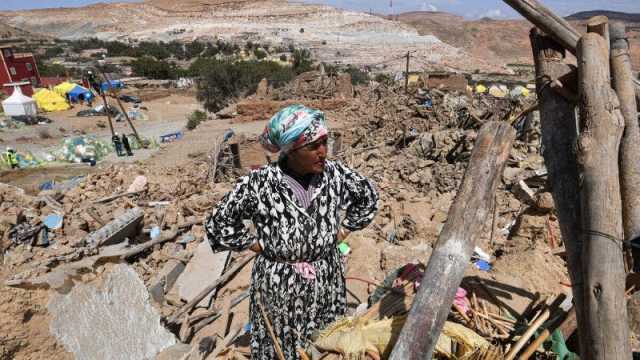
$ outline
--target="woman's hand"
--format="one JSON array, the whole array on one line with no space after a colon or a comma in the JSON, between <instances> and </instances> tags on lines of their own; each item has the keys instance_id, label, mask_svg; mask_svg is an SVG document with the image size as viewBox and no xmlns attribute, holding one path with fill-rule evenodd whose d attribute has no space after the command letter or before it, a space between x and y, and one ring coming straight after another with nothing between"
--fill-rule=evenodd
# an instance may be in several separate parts
<instances>
[{"instance_id":1,"label":"woman's hand","mask_svg":"<svg viewBox=\"0 0 640 360\"><path fill-rule=\"evenodd\" d=\"M255 242L255 243L251 245L249 249L254 252L258 254L262 252L262 247L261 247L259 242Z\"/></svg>"},{"instance_id":2,"label":"woman's hand","mask_svg":"<svg viewBox=\"0 0 640 360\"><path fill-rule=\"evenodd\" d=\"M339 229L338 236L338 241L340 242L344 240L348 237L351 232L343 227Z\"/></svg>"}]
</instances>

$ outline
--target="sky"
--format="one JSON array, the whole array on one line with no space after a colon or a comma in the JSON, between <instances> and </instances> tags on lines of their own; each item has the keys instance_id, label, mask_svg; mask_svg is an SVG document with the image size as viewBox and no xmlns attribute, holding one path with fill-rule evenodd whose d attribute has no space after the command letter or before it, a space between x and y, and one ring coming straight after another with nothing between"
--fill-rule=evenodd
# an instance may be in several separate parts
<instances>
[{"instance_id":1,"label":"sky","mask_svg":"<svg viewBox=\"0 0 640 360\"><path fill-rule=\"evenodd\" d=\"M430 11L443 11L453 13L473 19L484 17L501 18L517 18L518 15L500 0L295 0L310 3L320 3L351 10L370 11L385 14L419 10ZM640 13L640 0L543 0L544 4L559 14L565 16L580 11L601 9L627 12ZM11 10L35 8L80 6L98 2L94 0L0 0L0 10ZM103 0L100 2L134 2L138 0Z\"/></svg>"}]
</instances>

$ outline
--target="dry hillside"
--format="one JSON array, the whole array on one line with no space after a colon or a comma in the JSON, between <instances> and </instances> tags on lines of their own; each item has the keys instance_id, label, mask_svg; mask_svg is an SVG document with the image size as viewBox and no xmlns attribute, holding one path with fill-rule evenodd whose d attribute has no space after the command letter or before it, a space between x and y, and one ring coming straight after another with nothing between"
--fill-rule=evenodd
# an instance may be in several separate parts
<instances>
[{"instance_id":1,"label":"dry hillside","mask_svg":"<svg viewBox=\"0 0 640 360\"><path fill-rule=\"evenodd\" d=\"M421 35L433 35L451 45L461 48L475 56L496 63L532 63L530 43L528 39L529 31L532 26L527 20L495 20L491 19L467 20L459 16L440 12L410 12L398 15L398 21L413 26ZM608 15L611 19L625 21L629 30L629 38L631 43L633 63L636 69L640 69L640 15L598 11L594 12L577 13L569 17L571 23L582 32L586 30L585 22L589 17L601 14Z\"/></svg>"},{"instance_id":2,"label":"dry hillside","mask_svg":"<svg viewBox=\"0 0 640 360\"><path fill-rule=\"evenodd\" d=\"M79 8L67 8L8 12L0 13L0 21L31 32L67 39L94 37L113 40L159 40L166 41L222 38L235 41L248 41L281 45L293 44L311 49L317 59L331 63L361 65L384 65L387 71L400 71L404 69L406 51L415 51L413 65L417 68L425 68L438 70L457 69L468 71L506 71L505 67L480 58L473 58L467 53L431 35L422 35L414 28L406 24L359 12L340 10L327 6L290 3L284 0L245 1L217 0L177 2L166 0L148 0L142 3L100 4Z\"/></svg>"}]
</instances>

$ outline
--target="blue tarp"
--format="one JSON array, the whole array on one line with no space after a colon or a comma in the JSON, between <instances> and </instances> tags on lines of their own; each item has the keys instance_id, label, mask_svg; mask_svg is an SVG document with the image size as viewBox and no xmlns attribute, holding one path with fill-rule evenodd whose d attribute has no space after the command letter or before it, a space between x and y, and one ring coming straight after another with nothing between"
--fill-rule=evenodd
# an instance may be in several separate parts
<instances>
[{"instance_id":1,"label":"blue tarp","mask_svg":"<svg viewBox=\"0 0 640 360\"><path fill-rule=\"evenodd\" d=\"M110 80L112 81L102 83L101 86L102 91L107 91L110 89L122 89L124 88L124 84L122 81L118 80Z\"/></svg>"},{"instance_id":2,"label":"blue tarp","mask_svg":"<svg viewBox=\"0 0 640 360\"><path fill-rule=\"evenodd\" d=\"M82 94L83 96L84 94L84 100L87 101L94 98L94 94L92 92L85 88L81 86L77 86L70 91L69 91L68 95L71 102L77 102Z\"/></svg>"}]
</instances>

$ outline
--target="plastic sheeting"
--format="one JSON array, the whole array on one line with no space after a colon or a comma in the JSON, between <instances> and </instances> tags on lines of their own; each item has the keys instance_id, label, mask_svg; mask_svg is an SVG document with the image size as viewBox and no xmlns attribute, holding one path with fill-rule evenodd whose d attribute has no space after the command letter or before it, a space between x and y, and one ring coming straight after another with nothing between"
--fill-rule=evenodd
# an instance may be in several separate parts
<instances>
[{"instance_id":1,"label":"plastic sheeting","mask_svg":"<svg viewBox=\"0 0 640 360\"><path fill-rule=\"evenodd\" d=\"M64 82L54 87L53 90L55 92L59 95L63 97L68 93L74 89L74 88L79 85L69 82Z\"/></svg>"},{"instance_id":2,"label":"plastic sheeting","mask_svg":"<svg viewBox=\"0 0 640 360\"><path fill-rule=\"evenodd\" d=\"M61 96L55 92L47 89L41 89L34 94L33 98L36 102L37 106L43 111L47 112L51 112L68 110L70 107L65 98Z\"/></svg>"},{"instance_id":3,"label":"plastic sheeting","mask_svg":"<svg viewBox=\"0 0 640 360\"><path fill-rule=\"evenodd\" d=\"M81 86L77 85L72 89L72 90L68 92L68 94L70 101L74 102L79 101L81 96L85 97L84 98L83 101L87 101L94 98L95 97L93 93L87 89Z\"/></svg>"},{"instance_id":4,"label":"plastic sheeting","mask_svg":"<svg viewBox=\"0 0 640 360\"><path fill-rule=\"evenodd\" d=\"M114 150L111 142L100 140L91 134L86 136L81 136L65 139L60 150L56 152L56 157L58 160L78 163L92 159L99 162L102 159L108 154Z\"/></svg>"}]
</instances>

